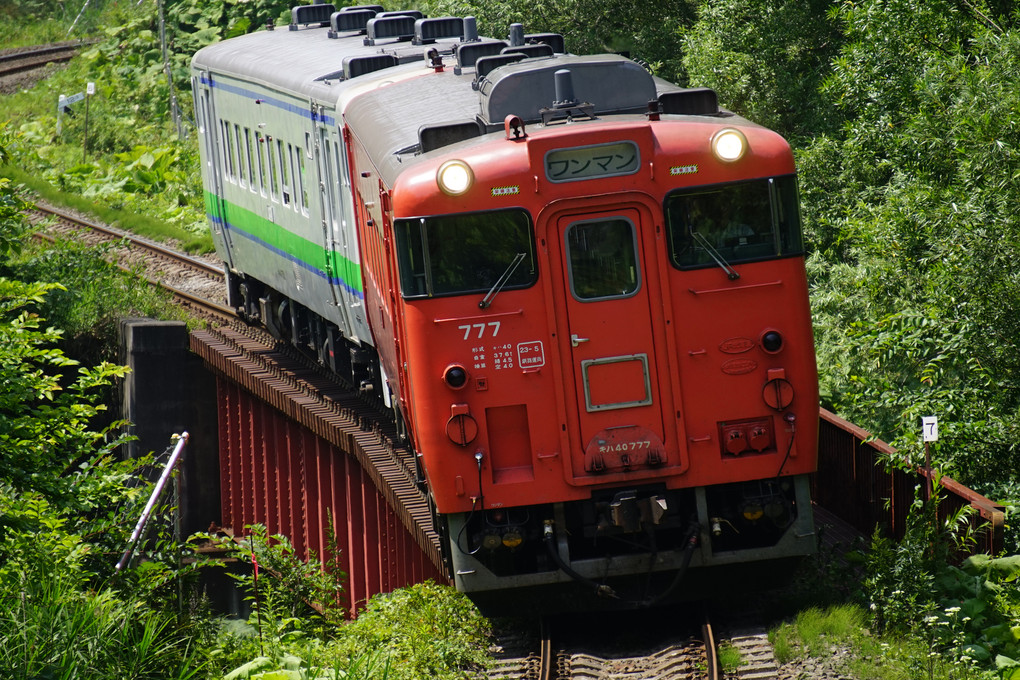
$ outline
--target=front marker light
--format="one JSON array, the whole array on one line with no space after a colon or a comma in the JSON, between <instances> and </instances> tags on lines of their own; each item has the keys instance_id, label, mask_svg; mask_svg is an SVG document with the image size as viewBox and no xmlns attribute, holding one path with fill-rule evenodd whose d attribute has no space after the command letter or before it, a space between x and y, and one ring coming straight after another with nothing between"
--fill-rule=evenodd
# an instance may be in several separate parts
<instances>
[{"instance_id":1,"label":"front marker light","mask_svg":"<svg viewBox=\"0 0 1020 680\"><path fill-rule=\"evenodd\" d=\"M713 154L720 160L726 162L732 162L740 159L745 154L748 147L748 143L744 134L737 129L729 128L725 128L714 134L711 140L711 146Z\"/></svg>"},{"instance_id":2,"label":"front marker light","mask_svg":"<svg viewBox=\"0 0 1020 680\"><path fill-rule=\"evenodd\" d=\"M474 181L472 169L462 160L450 160L441 165L437 173L437 183L441 191L451 196L460 196L467 192L471 187Z\"/></svg>"}]
</instances>

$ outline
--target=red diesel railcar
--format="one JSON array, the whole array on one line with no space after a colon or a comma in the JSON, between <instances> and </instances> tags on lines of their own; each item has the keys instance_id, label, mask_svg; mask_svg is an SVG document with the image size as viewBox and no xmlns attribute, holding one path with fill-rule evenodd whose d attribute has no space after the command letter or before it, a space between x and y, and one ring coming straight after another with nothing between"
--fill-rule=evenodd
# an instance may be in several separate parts
<instances>
[{"instance_id":1,"label":"red diesel railcar","mask_svg":"<svg viewBox=\"0 0 1020 680\"><path fill-rule=\"evenodd\" d=\"M272 215L248 228L216 177L206 177L210 194L227 196L210 210L231 277L234 303L267 323L318 349L324 360L381 392L400 417L418 458L455 585L482 603L529 592L551 606L587 606L599 598L634 604L704 594L704 584L762 572L815 550L808 475L815 470L818 395L793 155L781 136L718 107L714 92L673 87L621 55L567 55L558 35L523 35L516 25L506 41L477 38L471 19L435 19L365 8L295 8L295 30L256 33L205 49L195 59L196 78L208 77L210 106L232 111L262 144L290 136L310 162L290 168L311 225L294 248L302 229ZM258 174L238 130L238 151L210 144L206 167L215 176L217 152L248 172L258 195ZM317 280L340 291L324 309ZM322 12L330 26L301 27L312 11ZM310 279L296 286L285 273L290 269Z\"/></svg>"}]
</instances>

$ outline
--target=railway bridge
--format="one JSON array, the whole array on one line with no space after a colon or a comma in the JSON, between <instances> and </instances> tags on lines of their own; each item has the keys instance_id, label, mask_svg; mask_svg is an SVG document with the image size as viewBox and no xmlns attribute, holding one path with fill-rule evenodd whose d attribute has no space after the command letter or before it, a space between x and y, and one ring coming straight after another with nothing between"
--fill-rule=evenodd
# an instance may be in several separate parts
<instances>
[{"instance_id":1,"label":"railway bridge","mask_svg":"<svg viewBox=\"0 0 1020 680\"><path fill-rule=\"evenodd\" d=\"M347 575L348 608L352 616L371 595L428 579L446 582L438 537L431 531L430 510L421 491L413 458L383 414L322 374L315 365L265 340L231 327L189 333L182 324L129 319L122 324L123 361L132 368L132 376L124 391L124 417L135 423L137 452L162 449L171 428L187 429L191 435L181 480L183 530L187 533L215 529L241 537L247 525L258 524L290 538L298 554L323 556L331 544L339 548L339 563ZM814 477L813 496L821 523L832 522L868 536L877 526L893 537L902 537L916 486L928 482L926 470L887 469L881 462L896 452L860 428L823 409L819 437L819 470ZM943 517L968 505L978 542L975 550L994 554L1002 548L1003 508L951 479L942 476L939 512Z\"/></svg>"}]
</instances>

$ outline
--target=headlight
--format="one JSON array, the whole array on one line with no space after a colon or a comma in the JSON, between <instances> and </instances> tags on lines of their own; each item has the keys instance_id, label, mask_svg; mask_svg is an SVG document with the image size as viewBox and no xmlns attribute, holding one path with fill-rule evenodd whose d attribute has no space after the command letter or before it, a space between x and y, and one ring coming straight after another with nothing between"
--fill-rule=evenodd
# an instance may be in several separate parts
<instances>
[{"instance_id":1,"label":"headlight","mask_svg":"<svg viewBox=\"0 0 1020 680\"><path fill-rule=\"evenodd\" d=\"M471 187L474 181L472 169L462 160L451 160L442 164L437 173L437 183L441 191L451 196L458 196L467 192Z\"/></svg>"},{"instance_id":2,"label":"headlight","mask_svg":"<svg viewBox=\"0 0 1020 680\"><path fill-rule=\"evenodd\" d=\"M713 154L720 160L726 162L732 162L740 159L746 152L748 145L747 139L743 133L736 129L731 128L727 128L719 131L714 134L711 140L711 146Z\"/></svg>"}]
</instances>

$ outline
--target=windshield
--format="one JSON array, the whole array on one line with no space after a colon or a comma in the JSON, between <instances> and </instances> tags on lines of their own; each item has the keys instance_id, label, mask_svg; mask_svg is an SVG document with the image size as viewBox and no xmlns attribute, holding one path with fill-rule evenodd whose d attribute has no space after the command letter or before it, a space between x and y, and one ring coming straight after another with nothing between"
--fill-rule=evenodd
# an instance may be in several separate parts
<instances>
[{"instance_id":1,"label":"windshield","mask_svg":"<svg viewBox=\"0 0 1020 680\"><path fill-rule=\"evenodd\" d=\"M503 275L507 276L497 290L529 287L537 281L534 240L529 214L521 208L503 211L458 214L396 220L394 228L398 255L402 293L405 298L426 297L472 293L491 294Z\"/></svg>"},{"instance_id":2,"label":"windshield","mask_svg":"<svg viewBox=\"0 0 1020 680\"><path fill-rule=\"evenodd\" d=\"M803 252L795 176L787 176L711 187L702 187L674 192L668 195L665 202L665 210L671 247L671 258L675 267L686 268L729 265L744 262L799 254Z\"/></svg>"}]
</instances>

